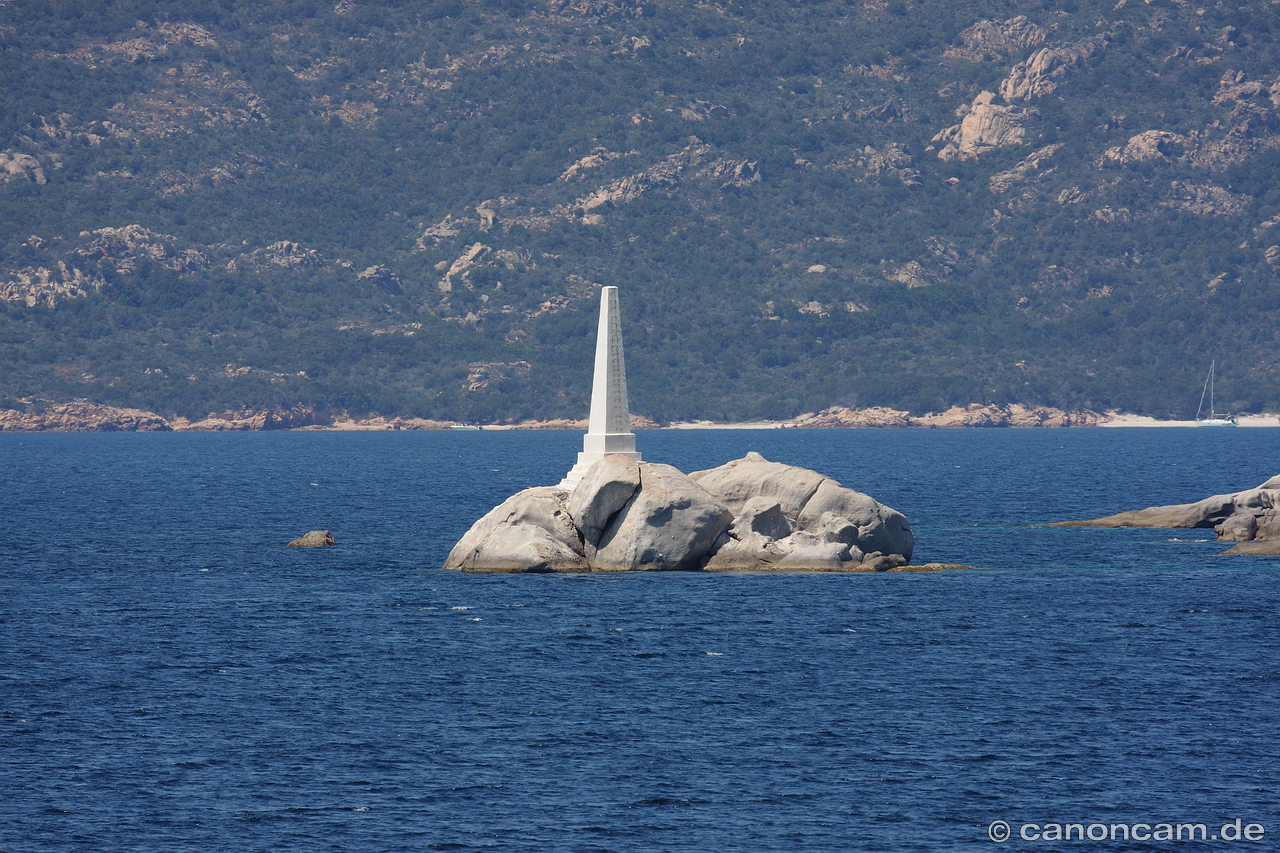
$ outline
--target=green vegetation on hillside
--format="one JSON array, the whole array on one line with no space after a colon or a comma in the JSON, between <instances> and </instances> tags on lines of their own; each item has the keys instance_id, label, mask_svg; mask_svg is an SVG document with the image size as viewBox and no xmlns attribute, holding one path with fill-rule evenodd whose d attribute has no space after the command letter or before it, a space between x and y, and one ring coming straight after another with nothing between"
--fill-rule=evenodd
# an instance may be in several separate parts
<instances>
[{"instance_id":1,"label":"green vegetation on hillside","mask_svg":"<svg viewBox=\"0 0 1280 853\"><path fill-rule=\"evenodd\" d=\"M1167 0L1050 2L863 0L729 2L694 6L669 0L435 0L428 2L48 0L0 6L0 401L80 398L194 417L218 409L304 406L482 421L585 415L598 285L620 285L633 410L664 419L784 417L837 404L930 411L969 401L1121 409L1160 416L1193 414L1209 359L1218 360L1220 398L1236 412L1280 409L1277 361L1280 308L1280 22L1264 0L1192 6Z\"/></svg>"}]
</instances>

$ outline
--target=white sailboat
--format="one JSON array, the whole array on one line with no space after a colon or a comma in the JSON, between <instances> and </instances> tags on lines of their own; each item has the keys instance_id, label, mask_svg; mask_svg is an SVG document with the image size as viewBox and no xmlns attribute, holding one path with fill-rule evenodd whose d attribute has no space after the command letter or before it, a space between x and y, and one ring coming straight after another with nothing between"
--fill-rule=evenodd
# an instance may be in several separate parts
<instances>
[{"instance_id":1,"label":"white sailboat","mask_svg":"<svg viewBox=\"0 0 1280 853\"><path fill-rule=\"evenodd\" d=\"M1214 405L1213 386L1216 361L1211 361L1211 365L1202 394L1202 398L1196 416L1196 426L1237 426L1236 420L1228 415L1219 415L1214 412ZM1210 404L1210 409L1207 417L1202 417L1204 402L1207 394Z\"/></svg>"}]
</instances>

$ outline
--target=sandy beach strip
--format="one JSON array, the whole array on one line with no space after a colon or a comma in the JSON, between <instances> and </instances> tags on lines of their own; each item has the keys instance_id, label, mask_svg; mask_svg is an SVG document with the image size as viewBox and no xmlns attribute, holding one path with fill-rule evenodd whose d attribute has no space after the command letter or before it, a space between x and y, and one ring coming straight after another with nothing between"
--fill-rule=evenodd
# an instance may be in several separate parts
<instances>
[{"instance_id":1,"label":"sandy beach strip","mask_svg":"<svg viewBox=\"0 0 1280 853\"><path fill-rule=\"evenodd\" d=\"M1153 417L1127 414L1109 413L1109 419L1099 426L1108 428L1125 427L1197 427L1195 420L1160 420ZM1269 413L1255 415L1244 415L1237 418L1237 424L1241 427L1280 427L1280 416Z\"/></svg>"}]
</instances>

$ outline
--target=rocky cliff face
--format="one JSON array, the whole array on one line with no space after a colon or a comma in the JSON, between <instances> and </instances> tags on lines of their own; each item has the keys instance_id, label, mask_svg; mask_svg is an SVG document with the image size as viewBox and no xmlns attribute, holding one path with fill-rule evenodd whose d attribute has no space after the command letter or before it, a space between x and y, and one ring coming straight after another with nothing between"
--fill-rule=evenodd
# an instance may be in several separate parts
<instances>
[{"instance_id":1,"label":"rocky cliff face","mask_svg":"<svg viewBox=\"0 0 1280 853\"><path fill-rule=\"evenodd\" d=\"M480 203L471 216L449 214L444 220L424 230L414 243L418 251L438 251L454 245L457 256L435 265L443 274L435 286L445 297L433 305L436 315L475 328L491 317L521 313L527 322L548 313L558 313L595 299L595 286L579 277L570 275L563 293L540 302L535 310L521 310L509 303L509 291L503 290L503 279L513 273L530 273L555 257L520 247L496 249L491 243L494 238L528 232L543 232L569 224L591 227L603 226L616 210L644 198L668 198L747 187L761 180L755 162L727 158L715 147L691 136L683 149L646 168L598 185L568 202L541 209L527 206L519 197L505 197ZM625 157L601 147L570 165L557 179L558 183L581 184L591 180L594 171ZM466 218L474 230L493 237L474 243L461 236ZM470 291L464 301L448 296L459 291ZM514 340L525 339L519 330L511 335Z\"/></svg>"}]
</instances>

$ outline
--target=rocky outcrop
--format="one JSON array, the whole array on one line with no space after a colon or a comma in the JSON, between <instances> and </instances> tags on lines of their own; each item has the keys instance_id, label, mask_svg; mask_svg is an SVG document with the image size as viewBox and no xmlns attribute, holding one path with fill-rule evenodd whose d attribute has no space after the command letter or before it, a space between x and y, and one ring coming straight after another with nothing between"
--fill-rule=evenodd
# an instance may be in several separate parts
<instances>
[{"instance_id":1,"label":"rocky outcrop","mask_svg":"<svg viewBox=\"0 0 1280 853\"><path fill-rule=\"evenodd\" d=\"M52 309L65 300L84 297L101 289L106 283L102 277L84 272L78 268L71 267L64 261L59 261L53 269L42 267L29 267L8 272L0 282L0 301L23 303L29 307L44 306Z\"/></svg>"},{"instance_id":2,"label":"rocky outcrop","mask_svg":"<svg viewBox=\"0 0 1280 853\"><path fill-rule=\"evenodd\" d=\"M372 265L356 275L357 281L369 281L398 296L403 292L400 279L394 271L383 265Z\"/></svg>"},{"instance_id":3,"label":"rocky outcrop","mask_svg":"<svg viewBox=\"0 0 1280 853\"><path fill-rule=\"evenodd\" d=\"M623 205L658 190L670 190L686 182L714 182L722 188L747 186L760 180L755 162L744 160L733 160L721 157L717 148L691 136L688 143L683 150L667 157L648 169L612 182L577 200L573 207L587 213L607 205Z\"/></svg>"},{"instance_id":4,"label":"rocky outcrop","mask_svg":"<svg viewBox=\"0 0 1280 853\"><path fill-rule=\"evenodd\" d=\"M1020 404L1001 406L989 404L971 404L967 406L955 406L943 412L914 416L908 412L879 407L860 409L834 407L796 419L792 425L799 428L883 428L906 427L940 428L987 427L1059 427L1096 426L1107 421L1107 415L1089 410L1064 410L1051 407L1027 406Z\"/></svg>"},{"instance_id":5,"label":"rocky outcrop","mask_svg":"<svg viewBox=\"0 0 1280 853\"><path fill-rule=\"evenodd\" d=\"M59 431L65 432L120 431L261 431L269 430L340 431L418 431L449 430L459 422L416 417L388 417L376 414L360 415L302 405L287 409L248 409L210 413L195 419L179 416L167 418L151 411L101 405L82 400L65 404L33 403L22 409L0 411L0 431L23 432ZM557 429L586 430L587 421L549 420L522 422L491 427L495 429ZM658 429L661 424L646 416L632 415L632 429Z\"/></svg>"},{"instance_id":6,"label":"rocky outcrop","mask_svg":"<svg viewBox=\"0 0 1280 853\"><path fill-rule=\"evenodd\" d=\"M949 48L944 54L944 58L956 61L979 62L998 60L1009 54L1043 43L1046 36L1045 30L1029 21L1026 16L1020 15L1004 21L980 21L960 33L959 37L963 46Z\"/></svg>"},{"instance_id":7,"label":"rocky outcrop","mask_svg":"<svg viewBox=\"0 0 1280 853\"><path fill-rule=\"evenodd\" d=\"M294 427L299 430L364 431L402 430L407 431L446 430L454 426L456 422L411 417L407 418L395 417L389 418L378 415L356 418L345 412L334 416L331 421Z\"/></svg>"},{"instance_id":8,"label":"rocky outcrop","mask_svg":"<svg viewBox=\"0 0 1280 853\"><path fill-rule=\"evenodd\" d=\"M1181 162L1212 171L1221 171L1280 145L1280 117L1274 109L1280 106L1280 81L1270 84L1246 80L1242 72L1227 71L1222 78L1212 104L1231 107L1229 113L1204 127L1184 134L1155 129L1147 130L1133 136L1123 145L1106 149L1098 165L1121 165L1152 160ZM1269 102L1259 102L1259 96L1269 94Z\"/></svg>"},{"instance_id":9,"label":"rocky outcrop","mask_svg":"<svg viewBox=\"0 0 1280 853\"><path fill-rule=\"evenodd\" d=\"M1041 171L1041 164L1050 158L1066 144L1056 143L1041 148L1025 158L1011 169L996 174L989 179L989 187L992 192L1000 193L1004 192L1038 172L1045 174L1052 172L1052 168Z\"/></svg>"},{"instance_id":10,"label":"rocky outcrop","mask_svg":"<svg viewBox=\"0 0 1280 853\"><path fill-rule=\"evenodd\" d=\"M732 461L720 467L693 473L690 477L720 499L737 517L752 498L765 497L778 504L781 513L794 526L810 499L828 478L814 471L767 461L760 453L750 452L744 458Z\"/></svg>"},{"instance_id":11,"label":"rocky outcrop","mask_svg":"<svg viewBox=\"0 0 1280 853\"><path fill-rule=\"evenodd\" d=\"M1242 542L1223 552L1224 555L1274 556L1280 556L1280 539L1271 539L1247 542Z\"/></svg>"},{"instance_id":12,"label":"rocky outcrop","mask_svg":"<svg viewBox=\"0 0 1280 853\"><path fill-rule=\"evenodd\" d=\"M48 183L45 174L38 160L29 154L8 151L0 153L0 181L7 181L16 179L29 181L39 185Z\"/></svg>"},{"instance_id":13,"label":"rocky outcrop","mask_svg":"<svg viewBox=\"0 0 1280 853\"><path fill-rule=\"evenodd\" d=\"M337 545L336 541L329 530L315 530L309 532L298 538L288 543L288 547L323 547Z\"/></svg>"},{"instance_id":14,"label":"rocky outcrop","mask_svg":"<svg viewBox=\"0 0 1280 853\"><path fill-rule=\"evenodd\" d=\"M1183 156L1188 139L1184 135L1166 131L1148 130L1131 137L1125 145L1109 148L1103 153L1103 159L1120 165L1153 160L1176 160Z\"/></svg>"},{"instance_id":15,"label":"rocky outcrop","mask_svg":"<svg viewBox=\"0 0 1280 853\"><path fill-rule=\"evenodd\" d=\"M333 418L330 413L307 406L299 406L286 410L246 410L211 413L204 418L193 421L183 418L174 418L173 429L181 431L253 431L290 429L333 424Z\"/></svg>"},{"instance_id":16,"label":"rocky outcrop","mask_svg":"<svg viewBox=\"0 0 1280 853\"><path fill-rule=\"evenodd\" d=\"M544 486L517 493L478 521L450 552L444 568L473 572L541 572L702 570L881 571L906 566L915 545L909 525L901 514L814 471L767 461L755 452L740 460L687 476L668 465L639 462L620 455L608 456L591 467L572 490Z\"/></svg>"},{"instance_id":17,"label":"rocky outcrop","mask_svg":"<svg viewBox=\"0 0 1280 853\"><path fill-rule=\"evenodd\" d=\"M79 231L74 244L59 261L47 261L48 266L35 266L12 270L0 270L0 301L22 302L29 306L55 308L66 300L84 297L102 290L108 285L103 273L115 272L123 276L135 275L142 267L157 266L182 274L206 269L210 266L209 253L218 249L214 246L195 247L174 236L155 232L138 224ZM34 236L27 241L32 248L48 249L49 243Z\"/></svg>"},{"instance_id":18,"label":"rocky outcrop","mask_svg":"<svg viewBox=\"0 0 1280 853\"><path fill-rule=\"evenodd\" d=\"M629 503L641 485L640 464L637 460L621 455L611 455L589 468L570 496L569 509L587 548L594 550L600 546L602 537L619 511Z\"/></svg>"},{"instance_id":19,"label":"rocky outcrop","mask_svg":"<svg viewBox=\"0 0 1280 853\"><path fill-rule=\"evenodd\" d=\"M862 409L854 409L843 407L831 407L820 412L797 419L794 423L795 427L820 429L843 428L897 428L913 426L913 418L909 412L885 407L873 407Z\"/></svg>"},{"instance_id":20,"label":"rocky outcrop","mask_svg":"<svg viewBox=\"0 0 1280 853\"><path fill-rule=\"evenodd\" d=\"M227 268L232 272L272 267L313 269L324 266L325 260L317 250L305 247L293 241L281 240L267 246L239 256L228 263Z\"/></svg>"},{"instance_id":21,"label":"rocky outcrop","mask_svg":"<svg viewBox=\"0 0 1280 853\"><path fill-rule=\"evenodd\" d=\"M573 180L581 180L586 177L585 173L589 170L601 168L611 162L624 156L623 154L609 151L607 147L595 147L590 153L571 164L556 180L560 182L567 182ZM630 152L634 154L639 152Z\"/></svg>"},{"instance_id":22,"label":"rocky outcrop","mask_svg":"<svg viewBox=\"0 0 1280 853\"><path fill-rule=\"evenodd\" d=\"M609 519L589 560L593 571L670 570L700 570L733 519L731 513L709 493L672 466L643 462L639 467L639 483L632 495Z\"/></svg>"},{"instance_id":23,"label":"rocky outcrop","mask_svg":"<svg viewBox=\"0 0 1280 853\"><path fill-rule=\"evenodd\" d=\"M644 13L644 4L638 0L548 0L547 7L550 14L571 18L590 18L608 20L621 20L641 17Z\"/></svg>"},{"instance_id":24,"label":"rocky outcrop","mask_svg":"<svg viewBox=\"0 0 1280 853\"><path fill-rule=\"evenodd\" d=\"M938 133L931 141L942 144L937 156L942 160L965 159L975 159L989 150L1021 144L1024 140L1028 122L1037 114L1035 110L1015 105L1000 105L993 103L995 96L993 92L981 92L969 106L959 111L962 116L961 122Z\"/></svg>"},{"instance_id":25,"label":"rocky outcrop","mask_svg":"<svg viewBox=\"0 0 1280 853\"><path fill-rule=\"evenodd\" d=\"M211 413L205 417L194 420L178 417L169 420L174 431L258 431L262 430L345 431L419 431L448 430L457 422L414 417L387 417L379 415L356 416L344 411L338 412L306 406L297 406L287 410L246 410Z\"/></svg>"},{"instance_id":26,"label":"rocky outcrop","mask_svg":"<svg viewBox=\"0 0 1280 853\"><path fill-rule=\"evenodd\" d=\"M0 410L0 431L38 432L43 431L84 432L117 431L253 431L327 426L333 423L333 415L306 405L287 410L252 410L208 414L205 418L193 421L179 416L169 420L156 413L132 408L101 405L82 400L58 405L32 405L26 410ZM447 428L447 424L432 423L432 427L388 426L383 428Z\"/></svg>"},{"instance_id":27,"label":"rocky outcrop","mask_svg":"<svg viewBox=\"0 0 1280 853\"><path fill-rule=\"evenodd\" d=\"M145 21L138 21L134 27L141 34L114 42L92 43L81 47L67 56L72 60L92 67L114 61L137 63L156 59L169 53L171 47L189 46L202 47L217 47L218 43L207 29L197 24L190 23L160 22L150 29Z\"/></svg>"},{"instance_id":28,"label":"rocky outcrop","mask_svg":"<svg viewBox=\"0 0 1280 853\"><path fill-rule=\"evenodd\" d=\"M1080 65L1088 58L1106 46L1108 39L1104 36L1094 36L1066 46L1040 49L1024 61L1014 66L1000 87L1000 95L1008 103L1040 97L1055 93L1062 85L1069 72Z\"/></svg>"},{"instance_id":29,"label":"rocky outcrop","mask_svg":"<svg viewBox=\"0 0 1280 853\"><path fill-rule=\"evenodd\" d=\"M963 407L957 406L940 413L931 413L915 419L915 426L938 428L985 427L1045 427L1096 426L1106 421L1107 417L1100 413L1088 410L1066 411L1050 407L1030 407L1019 404L1003 406L971 404Z\"/></svg>"},{"instance_id":30,"label":"rocky outcrop","mask_svg":"<svg viewBox=\"0 0 1280 853\"><path fill-rule=\"evenodd\" d=\"M1265 261L1273 271L1280 271L1280 245L1274 245L1265 249L1263 256Z\"/></svg>"},{"instance_id":31,"label":"rocky outcrop","mask_svg":"<svg viewBox=\"0 0 1280 853\"><path fill-rule=\"evenodd\" d=\"M1173 181L1168 196L1161 202L1162 206L1172 207L1186 211L1196 215L1209 215L1230 216L1242 213L1253 200L1250 196L1230 192L1219 186L1186 183L1179 181Z\"/></svg>"},{"instance_id":32,"label":"rocky outcrop","mask_svg":"<svg viewBox=\"0 0 1280 853\"><path fill-rule=\"evenodd\" d=\"M606 213L615 207L658 194L675 195L683 188L704 188L718 190L746 187L761 181L755 161L725 158L717 147L690 136L685 147L643 170L598 186L570 203L503 217L500 224L504 231L517 227L540 231L560 226L565 220L598 227L606 222ZM560 180L568 181L583 177L584 170L598 167L620 156L597 147L590 155L577 161L561 175ZM428 239L439 241L442 230L451 223L447 220L426 231L419 241L419 248L426 248ZM514 204L515 199L501 199L501 205Z\"/></svg>"},{"instance_id":33,"label":"rocky outcrop","mask_svg":"<svg viewBox=\"0 0 1280 853\"><path fill-rule=\"evenodd\" d=\"M168 431L173 428L165 419L155 413L137 409L97 405L83 400L41 408L33 407L28 411L14 410L0 410L0 431L23 432L61 431L66 432L137 432Z\"/></svg>"},{"instance_id":34,"label":"rocky outcrop","mask_svg":"<svg viewBox=\"0 0 1280 853\"><path fill-rule=\"evenodd\" d=\"M879 149L868 145L850 157L832 162L827 168L836 171L853 172L861 182L877 182L880 178L888 176L896 177L904 186L912 187L921 186L921 174L915 167L914 160L907 145L903 143L889 142Z\"/></svg>"},{"instance_id":35,"label":"rocky outcrop","mask_svg":"<svg viewBox=\"0 0 1280 853\"><path fill-rule=\"evenodd\" d=\"M437 288L443 293L450 293L454 288L454 278L465 276L478 260L492 250L481 242L476 242L470 246L449 266L444 275L437 283Z\"/></svg>"},{"instance_id":36,"label":"rocky outcrop","mask_svg":"<svg viewBox=\"0 0 1280 853\"><path fill-rule=\"evenodd\" d=\"M445 562L445 568L474 572L546 572L699 570L733 519L726 508L679 471L667 465L636 462L625 457L610 456L592 466L572 491L556 487L538 487L517 493L478 521L454 547Z\"/></svg>"},{"instance_id":37,"label":"rocky outcrop","mask_svg":"<svg viewBox=\"0 0 1280 853\"><path fill-rule=\"evenodd\" d=\"M962 119L960 123L939 132L931 140L941 146L937 156L945 161L957 159L975 159L990 150L1021 144L1025 140L1027 124L1038 115L1037 110L1018 105L1057 92L1070 71L1107 45L1107 36L1099 35L1065 46L1039 49L1025 60L1015 65L1000 86L998 94L1005 104L994 104L997 94L984 90L967 106L956 112ZM1029 38L1031 31L1023 29Z\"/></svg>"},{"instance_id":38,"label":"rocky outcrop","mask_svg":"<svg viewBox=\"0 0 1280 853\"><path fill-rule=\"evenodd\" d=\"M937 273L928 269L918 261L910 261L886 274L886 279L906 285L907 289L912 289L929 286L937 283L940 277Z\"/></svg>"},{"instance_id":39,"label":"rocky outcrop","mask_svg":"<svg viewBox=\"0 0 1280 853\"><path fill-rule=\"evenodd\" d=\"M1053 526L1088 526L1113 528L1134 527L1161 528L1213 528L1219 541L1240 543L1225 553L1238 554L1280 554L1280 474L1254 488L1235 493L1215 495L1190 504L1159 506L1124 512L1092 520L1058 522Z\"/></svg>"},{"instance_id":40,"label":"rocky outcrop","mask_svg":"<svg viewBox=\"0 0 1280 853\"><path fill-rule=\"evenodd\" d=\"M103 261L114 267L118 273L128 274L136 271L140 262L152 262L179 273L207 267L208 262L203 252L193 248L180 248L176 237L158 233L137 224L122 227L109 227L81 233L79 238L91 241L75 249L72 253L75 257L92 261Z\"/></svg>"},{"instance_id":41,"label":"rocky outcrop","mask_svg":"<svg viewBox=\"0 0 1280 853\"><path fill-rule=\"evenodd\" d=\"M862 565L878 570L908 564L914 547L914 537L904 515L815 471L768 461L755 452L720 467L691 474L690 478L724 503L735 516L728 537L707 565L708 570L763 569L849 570Z\"/></svg>"}]
</instances>

